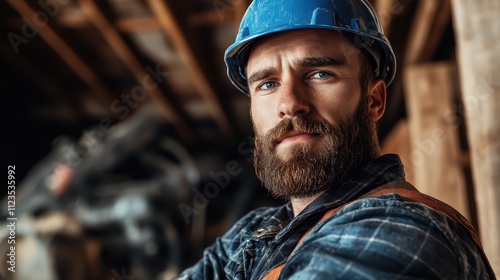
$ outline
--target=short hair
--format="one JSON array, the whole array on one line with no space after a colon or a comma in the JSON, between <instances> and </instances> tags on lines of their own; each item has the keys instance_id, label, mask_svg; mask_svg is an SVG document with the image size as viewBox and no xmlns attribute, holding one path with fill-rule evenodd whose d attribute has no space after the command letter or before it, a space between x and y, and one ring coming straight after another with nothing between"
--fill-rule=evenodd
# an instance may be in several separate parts
<instances>
[{"instance_id":1,"label":"short hair","mask_svg":"<svg viewBox=\"0 0 500 280\"><path fill-rule=\"evenodd\" d=\"M360 68L359 78L362 92L367 92L369 84L373 81L374 77L373 62L370 54L365 50L361 49L360 56L361 67Z\"/></svg>"}]
</instances>

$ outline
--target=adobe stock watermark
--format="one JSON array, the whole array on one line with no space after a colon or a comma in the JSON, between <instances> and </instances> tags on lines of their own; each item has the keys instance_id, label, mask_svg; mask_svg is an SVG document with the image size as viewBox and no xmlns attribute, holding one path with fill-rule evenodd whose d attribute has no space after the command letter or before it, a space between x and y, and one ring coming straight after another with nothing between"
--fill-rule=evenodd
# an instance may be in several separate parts
<instances>
[{"instance_id":1,"label":"adobe stock watermark","mask_svg":"<svg viewBox=\"0 0 500 280\"><path fill-rule=\"evenodd\" d=\"M401 157L401 159L406 166L410 167L411 171L414 167L424 165L427 158L435 153L439 145L445 142L450 135L450 133L454 133L469 119L479 112L481 103L488 102L488 100L492 98L495 92L495 88L500 88L500 84L491 77L479 76L475 87L474 94L463 96L463 105L459 104L455 104L441 115L444 122L448 125L447 129L440 127L435 128L428 137L419 141L412 149L408 158Z\"/></svg>"},{"instance_id":2,"label":"adobe stock watermark","mask_svg":"<svg viewBox=\"0 0 500 280\"><path fill-rule=\"evenodd\" d=\"M59 13L61 9L61 5L64 5L70 2L70 0L50 0L46 1L40 0L37 3L39 10L33 14L31 19L24 17L21 19L24 24L21 28L20 33L10 32L6 35L16 55L19 53L19 48L21 44L28 44L30 39L31 39L38 35L39 29L45 27L48 23L50 19L55 17Z\"/></svg>"},{"instance_id":3,"label":"adobe stock watermark","mask_svg":"<svg viewBox=\"0 0 500 280\"><path fill-rule=\"evenodd\" d=\"M158 64L153 68L146 65L145 70L148 74L143 77L141 85L136 85L129 93L123 93L111 103L110 110L118 116L118 119L122 121L128 118L134 110L138 108L140 104L147 99L149 91L156 89L160 84L164 82L169 75L169 72L163 72ZM52 162L53 169L60 164L64 164L74 168L81 164L84 158L90 154L108 134L112 133L114 128L112 125L114 121L110 118L103 118L94 127L89 130L85 129L82 132L82 136L79 142L68 147L64 152L66 155L63 162Z\"/></svg>"},{"instance_id":4,"label":"adobe stock watermark","mask_svg":"<svg viewBox=\"0 0 500 280\"><path fill-rule=\"evenodd\" d=\"M181 203L177 206L182 215L186 224L190 224L193 215L199 215L209 205L210 199L214 199L219 195L221 190L227 187L230 183L232 178L239 175L243 170L243 168L239 162L235 160L231 160L226 163L224 170L219 170L218 172L210 171L208 175L212 180L205 184L201 190L196 185L192 189L193 194L191 204ZM253 158L253 150L252 148L254 139L251 135L248 138L240 143L237 148L238 154L242 156L246 156L245 160L250 163Z\"/></svg>"}]
</instances>

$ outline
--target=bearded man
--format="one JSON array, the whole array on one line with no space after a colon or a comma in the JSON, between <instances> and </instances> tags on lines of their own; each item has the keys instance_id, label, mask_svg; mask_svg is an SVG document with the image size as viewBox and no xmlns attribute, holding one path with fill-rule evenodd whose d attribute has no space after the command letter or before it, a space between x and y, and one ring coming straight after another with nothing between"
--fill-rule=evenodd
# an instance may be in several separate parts
<instances>
[{"instance_id":1,"label":"bearded man","mask_svg":"<svg viewBox=\"0 0 500 280\"><path fill-rule=\"evenodd\" d=\"M203 259L180 275L181 279L454 279L489 279L495 278L480 245L476 232L466 219L448 205L420 193L404 179L403 167L397 155L381 155L376 135L376 123L384 113L386 102L386 88L394 78L396 67L394 53L382 30L379 18L372 6L364 0L254 0L244 17L234 44L225 52L229 78L238 89L250 97L252 122L256 136L254 158L256 174L272 195L289 200L283 207L257 209L246 215L204 253Z\"/></svg>"}]
</instances>

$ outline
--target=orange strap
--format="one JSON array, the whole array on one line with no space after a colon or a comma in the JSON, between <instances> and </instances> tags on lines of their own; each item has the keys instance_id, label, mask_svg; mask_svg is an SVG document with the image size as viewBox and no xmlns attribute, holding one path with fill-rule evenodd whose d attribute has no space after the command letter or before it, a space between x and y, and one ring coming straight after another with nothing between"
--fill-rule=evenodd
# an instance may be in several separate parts
<instances>
[{"instance_id":1,"label":"orange strap","mask_svg":"<svg viewBox=\"0 0 500 280\"><path fill-rule=\"evenodd\" d=\"M434 209L445 213L446 215L460 224L464 225L468 230L475 244L482 250L482 247L476 232L469 222L454 209L450 206L434 198L420 192L414 187L406 181L395 181L383 185L372 190L353 201L335 208L328 210L318 222L319 223L329 218L348 205L360 199L371 197L378 197L390 194L397 194L401 196L424 204ZM286 264L286 260L283 264L274 268L261 279L264 280L275 280L279 278L282 270ZM301 237L290 256L297 247L312 231L314 227L312 227Z\"/></svg>"},{"instance_id":2,"label":"orange strap","mask_svg":"<svg viewBox=\"0 0 500 280\"><path fill-rule=\"evenodd\" d=\"M281 265L274 268L266 275L261 279L263 280L274 280L279 278L280 274L286 263L286 262ZM317 222L319 223L334 215L335 213L343 207L341 207L343 206L331 209L324 214L324 216ZM313 227L307 231L300 239L292 252L293 252L298 245L302 243L303 240L310 234L314 227Z\"/></svg>"}]
</instances>

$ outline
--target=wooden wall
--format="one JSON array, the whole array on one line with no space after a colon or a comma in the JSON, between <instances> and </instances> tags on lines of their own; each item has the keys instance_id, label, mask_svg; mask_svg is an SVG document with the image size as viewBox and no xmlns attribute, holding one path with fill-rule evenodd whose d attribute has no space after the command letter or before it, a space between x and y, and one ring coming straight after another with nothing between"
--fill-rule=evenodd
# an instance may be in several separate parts
<instances>
[{"instance_id":1,"label":"wooden wall","mask_svg":"<svg viewBox=\"0 0 500 280\"><path fill-rule=\"evenodd\" d=\"M419 0L403 59L397 64L402 75L407 117L398 123L382 144L382 152L396 152L402 157L408 180L423 192L438 198L453 206L473 222L478 228L485 251L496 274L500 276L500 56L500 0ZM456 42L457 59L438 62L432 60L436 42L440 40L443 33L443 24L451 15Z\"/></svg>"},{"instance_id":2,"label":"wooden wall","mask_svg":"<svg viewBox=\"0 0 500 280\"><path fill-rule=\"evenodd\" d=\"M465 107L468 139L469 143L480 232L482 243L497 276L500 276L500 75L500 0L452 0L453 15L456 38L457 38L458 60L461 80L462 96Z\"/></svg>"}]
</instances>

